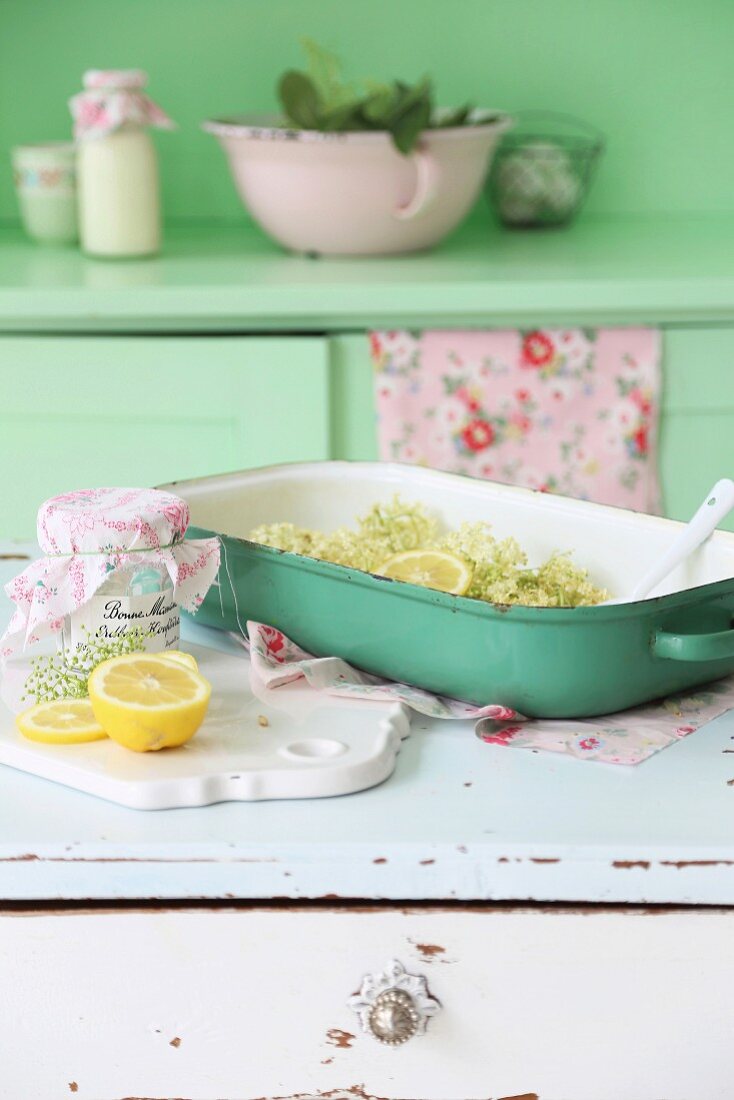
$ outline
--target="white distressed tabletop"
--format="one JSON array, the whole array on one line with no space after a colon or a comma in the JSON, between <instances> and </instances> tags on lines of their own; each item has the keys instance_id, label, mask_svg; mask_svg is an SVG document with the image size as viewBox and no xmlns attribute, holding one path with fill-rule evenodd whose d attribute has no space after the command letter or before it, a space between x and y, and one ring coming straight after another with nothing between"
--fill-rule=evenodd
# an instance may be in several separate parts
<instances>
[{"instance_id":1,"label":"white distressed tabletop","mask_svg":"<svg viewBox=\"0 0 734 1100\"><path fill-rule=\"evenodd\" d=\"M0 900L37 899L351 898L449 900L509 900L721 904L734 905L734 714L720 719L634 768L611 766L556 755L483 744L474 737L472 723L413 718L413 733L402 749L394 775L381 786L358 794L312 801L227 803L205 808L149 812L126 809L0 765ZM4 582L24 565L15 556L34 552L23 544L0 544L0 581ZM237 648L225 635L186 623L184 636L203 644ZM0 620L3 627L10 607L3 595Z\"/></svg>"}]
</instances>

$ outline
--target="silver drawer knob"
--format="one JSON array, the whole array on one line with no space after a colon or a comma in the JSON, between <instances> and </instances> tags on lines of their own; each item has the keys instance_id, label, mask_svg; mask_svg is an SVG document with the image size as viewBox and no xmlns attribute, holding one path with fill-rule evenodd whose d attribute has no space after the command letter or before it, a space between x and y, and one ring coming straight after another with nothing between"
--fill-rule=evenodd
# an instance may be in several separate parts
<instances>
[{"instance_id":1,"label":"silver drawer knob","mask_svg":"<svg viewBox=\"0 0 734 1100\"><path fill-rule=\"evenodd\" d=\"M420 1017L409 994L399 989L389 989L377 997L368 1017L368 1026L372 1035L381 1042L390 1045L400 1045L415 1035L420 1021Z\"/></svg>"},{"instance_id":2,"label":"silver drawer knob","mask_svg":"<svg viewBox=\"0 0 734 1100\"><path fill-rule=\"evenodd\" d=\"M349 1005L359 1016L362 1030L385 1045L398 1046L425 1032L428 1019L440 1009L440 1003L429 994L425 977L409 974L398 960L392 960L382 973L365 976L358 994L350 998Z\"/></svg>"}]
</instances>

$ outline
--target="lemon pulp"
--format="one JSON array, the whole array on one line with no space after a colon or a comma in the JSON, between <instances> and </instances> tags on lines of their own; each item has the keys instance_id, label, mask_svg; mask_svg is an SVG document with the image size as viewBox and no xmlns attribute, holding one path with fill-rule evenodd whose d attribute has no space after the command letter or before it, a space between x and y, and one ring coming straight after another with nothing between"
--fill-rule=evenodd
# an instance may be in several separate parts
<instances>
[{"instance_id":1,"label":"lemon pulp","mask_svg":"<svg viewBox=\"0 0 734 1100\"><path fill-rule=\"evenodd\" d=\"M113 658L97 666L90 676L88 684L90 698L95 717L112 739L134 751L144 752L182 745L194 735L204 719L211 694L211 685L196 670L183 661L171 659L171 654L129 654Z\"/></svg>"},{"instance_id":2,"label":"lemon pulp","mask_svg":"<svg viewBox=\"0 0 734 1100\"><path fill-rule=\"evenodd\" d=\"M184 665L194 670L198 670L198 664L195 657L191 654L180 650L165 650L158 654L157 656L176 663Z\"/></svg>"},{"instance_id":3,"label":"lemon pulp","mask_svg":"<svg viewBox=\"0 0 734 1100\"><path fill-rule=\"evenodd\" d=\"M472 578L472 569L465 560L447 552L432 550L412 550L395 554L382 564L376 572L380 575L393 579L403 581L455 595L463 595L469 588Z\"/></svg>"},{"instance_id":4,"label":"lemon pulp","mask_svg":"<svg viewBox=\"0 0 734 1100\"><path fill-rule=\"evenodd\" d=\"M103 739L108 736L101 724L97 721L90 700L86 698L78 699L64 699L60 698L37 704L17 716L16 721L17 728L29 740L51 744L72 744L85 743Z\"/></svg>"}]
</instances>

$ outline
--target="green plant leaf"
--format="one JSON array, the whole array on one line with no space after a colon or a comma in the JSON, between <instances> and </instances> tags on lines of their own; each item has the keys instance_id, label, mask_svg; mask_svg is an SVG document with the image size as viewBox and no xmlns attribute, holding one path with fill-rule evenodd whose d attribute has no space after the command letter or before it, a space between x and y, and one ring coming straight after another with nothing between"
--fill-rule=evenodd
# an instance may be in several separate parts
<instances>
[{"instance_id":1,"label":"green plant leaf","mask_svg":"<svg viewBox=\"0 0 734 1100\"><path fill-rule=\"evenodd\" d=\"M321 130L332 132L346 132L361 131L367 128L364 123L361 112L361 105L359 101L353 101L324 112L321 117L322 121Z\"/></svg>"},{"instance_id":2,"label":"green plant leaf","mask_svg":"<svg viewBox=\"0 0 734 1100\"><path fill-rule=\"evenodd\" d=\"M485 114L482 118L467 105L452 110L434 111L432 83L426 76L412 85L400 80L391 83L366 81L363 89L344 82L338 57L309 38L303 38L302 44L307 57L308 72L289 70L281 78L278 85L278 94L287 124L295 128L337 132L364 131L388 131L398 152L408 154L414 149L421 132L427 129L478 124L501 116Z\"/></svg>"},{"instance_id":3,"label":"green plant leaf","mask_svg":"<svg viewBox=\"0 0 734 1100\"><path fill-rule=\"evenodd\" d=\"M456 109L443 111L439 113L435 113L431 121L432 128L445 128L462 126L466 123L471 109L468 104Z\"/></svg>"},{"instance_id":4,"label":"green plant leaf","mask_svg":"<svg viewBox=\"0 0 734 1100\"><path fill-rule=\"evenodd\" d=\"M358 93L354 87L345 83L342 78L341 63L338 57L308 37L303 37L300 42L306 54L308 75L317 91L325 111L329 112L357 99Z\"/></svg>"},{"instance_id":5,"label":"green plant leaf","mask_svg":"<svg viewBox=\"0 0 734 1100\"><path fill-rule=\"evenodd\" d=\"M390 131L393 142L398 150L405 155L409 154L417 144L419 136L428 126L431 112L423 105L417 103L410 111L402 115L391 124Z\"/></svg>"},{"instance_id":6,"label":"green plant leaf","mask_svg":"<svg viewBox=\"0 0 734 1100\"><path fill-rule=\"evenodd\" d=\"M396 91L394 86L386 85L374 85L369 94L362 104L362 113L367 120L377 128L382 129L387 128L386 122L395 110L397 103Z\"/></svg>"},{"instance_id":7,"label":"green plant leaf","mask_svg":"<svg viewBox=\"0 0 734 1100\"><path fill-rule=\"evenodd\" d=\"M425 78L412 87L396 81L396 87L399 96L397 105L387 125L397 149L404 154L410 153L417 143L420 133L430 126L432 111L432 88L429 80Z\"/></svg>"},{"instance_id":8,"label":"green plant leaf","mask_svg":"<svg viewBox=\"0 0 734 1100\"><path fill-rule=\"evenodd\" d=\"M297 128L310 130L321 129L322 106L319 94L311 79L306 74L290 69L281 78L278 85L278 94L287 122Z\"/></svg>"}]
</instances>

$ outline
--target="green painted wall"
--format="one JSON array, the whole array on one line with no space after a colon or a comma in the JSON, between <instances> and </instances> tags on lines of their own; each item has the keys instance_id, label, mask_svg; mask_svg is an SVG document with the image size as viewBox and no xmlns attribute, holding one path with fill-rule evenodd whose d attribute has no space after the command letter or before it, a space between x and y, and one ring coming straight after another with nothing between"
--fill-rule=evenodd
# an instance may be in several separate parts
<instances>
[{"instance_id":1,"label":"green painted wall","mask_svg":"<svg viewBox=\"0 0 734 1100\"><path fill-rule=\"evenodd\" d=\"M0 164L7 164L7 149L14 143L65 137L69 130L66 98L77 90L86 67L141 66L151 73L151 91L180 123L179 133L160 135L166 209L169 218L224 219L243 217L215 141L199 131L199 122L209 114L273 108L273 85L280 70L299 61L298 35L309 34L340 52L351 74L416 77L426 70L434 75L443 102L470 100L511 110L544 106L585 115L607 132L610 150L588 207L596 211L710 211L734 209L734 145L729 136L734 110L731 49L734 38L733 0L345 0L0 0ZM15 217L15 209L9 172L0 170L0 220Z\"/></svg>"}]
</instances>

